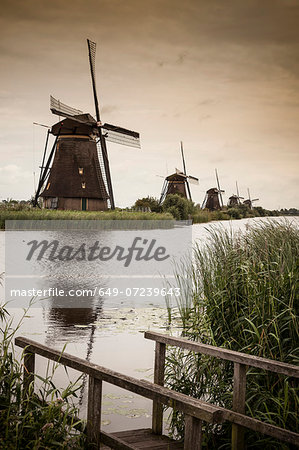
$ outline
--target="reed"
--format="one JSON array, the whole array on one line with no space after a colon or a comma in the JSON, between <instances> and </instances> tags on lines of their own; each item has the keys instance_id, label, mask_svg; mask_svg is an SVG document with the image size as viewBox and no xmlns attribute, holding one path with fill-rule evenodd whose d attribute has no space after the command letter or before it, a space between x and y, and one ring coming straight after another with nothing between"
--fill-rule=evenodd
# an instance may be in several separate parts
<instances>
[{"instance_id":1,"label":"reed","mask_svg":"<svg viewBox=\"0 0 299 450\"><path fill-rule=\"evenodd\" d=\"M33 384L29 386L28 392L24 396L22 391L23 371L23 356L16 357L13 340L21 325L22 321L26 317L26 312L21 320L17 325L13 325L13 321L4 306L0 306L0 313L0 410L0 448L9 450L18 449L83 449L85 444L85 436L83 432L83 422L77 418L78 411L72 401L81 385L77 382L72 382L64 389L58 389L53 382L53 377L58 364L48 366L45 377L35 376L39 388L34 391Z\"/></svg>"},{"instance_id":2,"label":"reed","mask_svg":"<svg viewBox=\"0 0 299 450\"><path fill-rule=\"evenodd\" d=\"M245 234L234 234L221 228L211 230L207 245L195 247L193 262L184 262L175 277L191 279L192 290L191 301L183 294L178 300L178 308L181 318L182 334L193 340L255 355L279 360L292 364L298 364L299 356L298 340L299 248L299 229L290 223L273 221L249 227ZM233 368L231 364L202 355L198 355L180 350L169 350L167 360L166 378L168 387L228 408L232 407L232 388ZM299 403L298 390L295 379L277 375L251 368L248 372L247 383L246 413L258 419L298 432L299 423L298 418ZM230 429L228 425L216 427L207 427L210 431L205 436L205 448L230 448ZM249 431L246 437L247 448L275 448L286 449L290 447ZM182 436L184 432L182 418L178 413L174 413L171 422L172 435Z\"/></svg>"}]
</instances>

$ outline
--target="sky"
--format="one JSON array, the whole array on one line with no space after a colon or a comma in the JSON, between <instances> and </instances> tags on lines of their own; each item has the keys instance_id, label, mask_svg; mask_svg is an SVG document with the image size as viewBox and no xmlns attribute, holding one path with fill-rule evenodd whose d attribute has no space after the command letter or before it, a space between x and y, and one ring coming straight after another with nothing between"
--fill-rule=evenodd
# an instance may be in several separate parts
<instances>
[{"instance_id":1,"label":"sky","mask_svg":"<svg viewBox=\"0 0 299 450\"><path fill-rule=\"evenodd\" d=\"M49 107L50 94L69 105L95 115L94 109L87 50L86 37L97 43L96 74L102 121L125 127L140 132L141 150L108 143L108 148L116 206L131 206L137 198L149 195L159 197L164 177L182 168L179 143L183 141L188 174L200 178L199 186L191 186L194 203L202 203L207 189L216 186L215 171L217 167L225 201L236 192L235 183L239 185L240 195L246 197L248 187L253 198L259 197L257 204L269 209L299 207L297 191L299 183L299 0L66 0L62 2L55 0L1 0L0 53L1 60L0 85L0 198L28 199L33 195L39 172L47 129L32 124L36 122L51 126L59 119L51 113Z\"/></svg>"}]
</instances>

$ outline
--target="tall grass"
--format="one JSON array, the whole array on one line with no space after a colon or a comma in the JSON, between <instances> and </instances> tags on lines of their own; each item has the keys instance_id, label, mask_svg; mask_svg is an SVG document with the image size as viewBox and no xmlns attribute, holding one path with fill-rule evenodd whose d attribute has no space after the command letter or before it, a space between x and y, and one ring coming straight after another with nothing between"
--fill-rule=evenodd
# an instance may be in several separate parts
<instances>
[{"instance_id":1,"label":"tall grass","mask_svg":"<svg viewBox=\"0 0 299 450\"><path fill-rule=\"evenodd\" d=\"M31 383L28 391L25 396L22 389L23 375L23 356L16 358L13 340L20 327L22 320L15 327L3 305L0 309L0 431L0 448L8 450L23 449L84 449L85 438L83 433L77 430L83 430L83 423L77 419L77 409L73 404L72 400L80 386L76 383L70 383L66 389L60 390L53 384L53 376L58 364L53 365L52 369L48 366L45 377L35 376L35 380L38 387L35 391Z\"/></svg>"},{"instance_id":2,"label":"tall grass","mask_svg":"<svg viewBox=\"0 0 299 450\"><path fill-rule=\"evenodd\" d=\"M130 211L119 210L109 211L76 211L58 210L36 209L32 209L17 210L0 209L0 229L5 229L5 220L173 220L172 214L167 213L134 212Z\"/></svg>"},{"instance_id":3,"label":"tall grass","mask_svg":"<svg viewBox=\"0 0 299 450\"><path fill-rule=\"evenodd\" d=\"M182 321L183 335L193 340L255 355L274 359L298 365L299 355L298 313L299 303L299 229L287 222L281 223L266 222L261 225L253 225L242 235L220 229L211 231L207 246L194 248L194 262L183 263L177 276L192 278L192 304L190 308L190 299L182 295L179 299L179 309ZM167 385L174 389L228 408L232 407L232 388L233 368L231 363L177 349L169 351L167 362ZM248 372L247 382L246 413L254 417L293 431L298 431L298 412L299 408L298 387L294 378L282 376L252 368ZM230 448L230 425L224 425L217 427L206 427L205 448ZM248 448L275 448L285 449L289 447L264 436L249 431L246 436ZM182 436L184 432L181 415L175 412L172 418L171 427L174 435Z\"/></svg>"}]
</instances>

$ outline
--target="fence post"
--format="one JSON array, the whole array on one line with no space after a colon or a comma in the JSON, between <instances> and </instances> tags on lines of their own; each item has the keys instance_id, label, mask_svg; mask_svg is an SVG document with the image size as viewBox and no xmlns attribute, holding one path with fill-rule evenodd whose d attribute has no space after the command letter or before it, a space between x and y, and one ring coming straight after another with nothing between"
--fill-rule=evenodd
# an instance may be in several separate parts
<instances>
[{"instance_id":1,"label":"fence post","mask_svg":"<svg viewBox=\"0 0 299 450\"><path fill-rule=\"evenodd\" d=\"M233 393L233 410L244 415L245 413L246 383L246 365L239 363L234 362L234 370ZM236 424L232 424L232 450L244 450L244 428L241 426Z\"/></svg>"},{"instance_id":2,"label":"fence post","mask_svg":"<svg viewBox=\"0 0 299 450\"><path fill-rule=\"evenodd\" d=\"M202 420L199 419L189 415L185 414L185 429L184 446L184 450L201 450L202 448Z\"/></svg>"},{"instance_id":3,"label":"fence post","mask_svg":"<svg viewBox=\"0 0 299 450\"><path fill-rule=\"evenodd\" d=\"M102 380L96 379L89 375L88 395L87 414L87 439L89 444L95 444L96 448L100 448L100 442L101 420L101 414L102 392Z\"/></svg>"},{"instance_id":4,"label":"fence post","mask_svg":"<svg viewBox=\"0 0 299 450\"><path fill-rule=\"evenodd\" d=\"M154 377L154 383L163 386L164 384L165 358L166 350L166 344L162 343L156 341L155 352ZM156 401L153 401L152 418L152 432L156 434L161 435L163 430L163 405Z\"/></svg>"},{"instance_id":5,"label":"fence post","mask_svg":"<svg viewBox=\"0 0 299 450\"><path fill-rule=\"evenodd\" d=\"M35 354L33 353L26 353L26 349L25 350L24 355L24 359L23 380L23 395L25 396L27 393L29 389L30 384L35 382L34 381L35 361Z\"/></svg>"}]
</instances>

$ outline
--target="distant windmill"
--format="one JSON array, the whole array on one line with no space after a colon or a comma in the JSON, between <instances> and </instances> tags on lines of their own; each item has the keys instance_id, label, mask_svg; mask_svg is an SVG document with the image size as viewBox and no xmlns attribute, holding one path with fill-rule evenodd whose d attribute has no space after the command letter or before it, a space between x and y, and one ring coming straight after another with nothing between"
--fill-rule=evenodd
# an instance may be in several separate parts
<instances>
[{"instance_id":1,"label":"distant windmill","mask_svg":"<svg viewBox=\"0 0 299 450\"><path fill-rule=\"evenodd\" d=\"M243 203L251 209L252 209L252 205L254 201L255 202L259 200L259 198L253 199L251 199L250 194L249 188L247 188L248 195L248 199L244 200L244 202Z\"/></svg>"},{"instance_id":2,"label":"distant windmill","mask_svg":"<svg viewBox=\"0 0 299 450\"><path fill-rule=\"evenodd\" d=\"M48 208L83 210L104 210L108 208L114 209L115 205L106 141L140 148L139 133L106 123L103 125L100 118L100 113L95 80L95 64L96 44L87 39L92 84L96 116L96 120L90 115L62 103L51 96L50 101L50 108L52 113L66 118L54 125L48 132L42 162L39 181L33 205L37 207L39 197L43 197L43 205ZM53 146L47 158L46 157L49 133L53 134L56 138Z\"/></svg>"},{"instance_id":3,"label":"distant windmill","mask_svg":"<svg viewBox=\"0 0 299 450\"><path fill-rule=\"evenodd\" d=\"M183 172L178 169L177 168L175 173L166 177L163 184L160 199L160 205L169 194L178 194L186 198L192 200L190 188L189 183L194 184L199 184L199 179L191 175L187 175L183 148L183 144L181 141L181 153L183 165Z\"/></svg>"},{"instance_id":4,"label":"distant windmill","mask_svg":"<svg viewBox=\"0 0 299 450\"><path fill-rule=\"evenodd\" d=\"M220 210L223 206L223 200L222 195L225 191L220 188L220 184L217 169L215 169L215 172L217 184L217 188L212 188L207 191L202 205L202 209L207 209L211 211L218 210Z\"/></svg>"},{"instance_id":5,"label":"distant windmill","mask_svg":"<svg viewBox=\"0 0 299 450\"><path fill-rule=\"evenodd\" d=\"M239 191L237 181L236 182L236 187L237 195L233 194L230 198L229 196L228 205L228 207L236 207L240 205L241 205L241 198L243 201L244 197L239 196Z\"/></svg>"}]
</instances>

